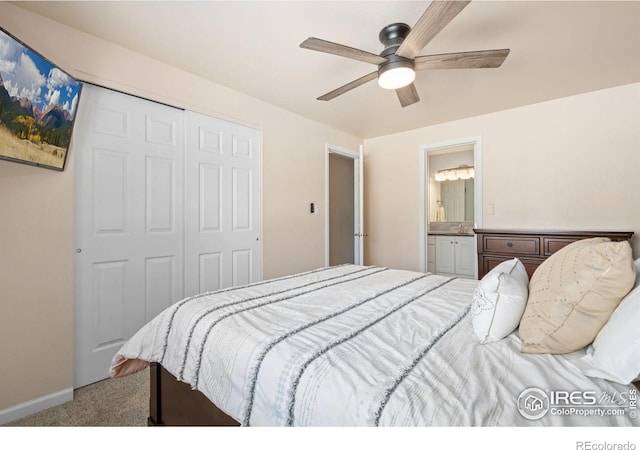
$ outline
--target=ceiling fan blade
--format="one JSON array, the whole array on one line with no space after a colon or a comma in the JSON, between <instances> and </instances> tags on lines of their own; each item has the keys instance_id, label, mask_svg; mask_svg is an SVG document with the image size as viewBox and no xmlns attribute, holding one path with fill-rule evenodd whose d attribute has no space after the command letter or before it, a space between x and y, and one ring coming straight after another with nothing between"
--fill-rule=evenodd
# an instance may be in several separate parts
<instances>
[{"instance_id":1,"label":"ceiling fan blade","mask_svg":"<svg viewBox=\"0 0 640 450\"><path fill-rule=\"evenodd\" d=\"M510 49L500 49L496 50L491 50L475 51L419 56L414 59L414 70L418 71L428 69L457 69L480 68L495 68L500 67L510 52Z\"/></svg>"},{"instance_id":2,"label":"ceiling fan blade","mask_svg":"<svg viewBox=\"0 0 640 450\"><path fill-rule=\"evenodd\" d=\"M407 58L412 59L454 18L471 2L469 1L433 1L426 10L397 50L396 55Z\"/></svg>"},{"instance_id":3,"label":"ceiling fan blade","mask_svg":"<svg viewBox=\"0 0 640 450\"><path fill-rule=\"evenodd\" d=\"M322 52L336 55L369 63L378 65L387 61L387 59L378 55L354 48L328 41L312 37L310 37L300 44L301 48L309 49Z\"/></svg>"},{"instance_id":4,"label":"ceiling fan blade","mask_svg":"<svg viewBox=\"0 0 640 450\"><path fill-rule=\"evenodd\" d=\"M367 82L377 78L379 72L375 71L364 76L338 88L322 96L316 99L326 101L331 100Z\"/></svg>"},{"instance_id":5,"label":"ceiling fan blade","mask_svg":"<svg viewBox=\"0 0 640 450\"><path fill-rule=\"evenodd\" d=\"M419 101L420 99L414 84L412 82L411 84L402 88L396 89L397 95L403 108Z\"/></svg>"}]
</instances>

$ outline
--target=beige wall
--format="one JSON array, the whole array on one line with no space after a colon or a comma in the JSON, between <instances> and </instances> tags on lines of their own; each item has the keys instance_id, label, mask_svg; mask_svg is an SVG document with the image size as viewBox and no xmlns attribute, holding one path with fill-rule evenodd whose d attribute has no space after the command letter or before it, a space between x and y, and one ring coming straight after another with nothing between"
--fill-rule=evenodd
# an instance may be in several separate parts
<instances>
[{"instance_id":1,"label":"beige wall","mask_svg":"<svg viewBox=\"0 0 640 450\"><path fill-rule=\"evenodd\" d=\"M0 26L77 78L179 107L261 128L263 135L263 278L270 278L324 265L324 180L325 146L326 142L345 148L358 149L360 139L119 47L0 1ZM62 173L0 161L0 359L0 410L73 386L73 160ZM313 201L320 206L321 215L309 215L308 206Z\"/></svg>"},{"instance_id":2,"label":"beige wall","mask_svg":"<svg viewBox=\"0 0 640 450\"><path fill-rule=\"evenodd\" d=\"M73 243L73 203L71 199L73 186L72 162L64 172L60 172L0 161L0 361L0 410L31 399L72 387L73 373Z\"/></svg>"},{"instance_id":3,"label":"beige wall","mask_svg":"<svg viewBox=\"0 0 640 450\"><path fill-rule=\"evenodd\" d=\"M632 241L635 258L640 257L640 187L638 180L640 129L640 83L636 83L410 131L366 140L365 145L365 204L367 231L366 263L419 270L419 146L477 136L482 138L483 198L483 228L630 230L636 233ZM494 205L494 214L488 216L487 207Z\"/></svg>"}]
</instances>

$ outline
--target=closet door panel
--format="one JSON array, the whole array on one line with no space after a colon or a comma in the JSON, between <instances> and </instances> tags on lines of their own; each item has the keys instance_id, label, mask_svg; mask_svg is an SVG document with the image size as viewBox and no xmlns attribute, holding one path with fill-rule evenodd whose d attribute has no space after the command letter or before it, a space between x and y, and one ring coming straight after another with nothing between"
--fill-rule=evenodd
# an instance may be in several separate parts
<instances>
[{"instance_id":1,"label":"closet door panel","mask_svg":"<svg viewBox=\"0 0 640 450\"><path fill-rule=\"evenodd\" d=\"M260 208L260 134L257 130L192 112L186 112L185 201L185 294L190 295L225 287L258 281L261 277Z\"/></svg>"},{"instance_id":2,"label":"closet door panel","mask_svg":"<svg viewBox=\"0 0 640 450\"><path fill-rule=\"evenodd\" d=\"M75 160L76 270L76 341L75 386L79 387L106 378L110 361L121 345L160 311L183 297L184 238L183 209L184 112L180 110L91 85L85 85L78 110L72 149Z\"/></svg>"}]
</instances>

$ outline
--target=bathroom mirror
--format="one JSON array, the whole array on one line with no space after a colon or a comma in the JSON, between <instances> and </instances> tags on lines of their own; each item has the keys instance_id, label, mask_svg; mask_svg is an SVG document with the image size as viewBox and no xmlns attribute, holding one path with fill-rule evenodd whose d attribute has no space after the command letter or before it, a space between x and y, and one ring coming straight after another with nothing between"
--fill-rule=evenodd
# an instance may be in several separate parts
<instances>
[{"instance_id":1,"label":"bathroom mirror","mask_svg":"<svg viewBox=\"0 0 640 450\"><path fill-rule=\"evenodd\" d=\"M453 222L474 221L474 179L469 179L465 180L447 180L438 183L440 188L440 197L435 201L438 205L435 220L430 220L439 222L446 221Z\"/></svg>"},{"instance_id":2,"label":"bathroom mirror","mask_svg":"<svg viewBox=\"0 0 640 450\"><path fill-rule=\"evenodd\" d=\"M434 149L428 156L428 195L429 209L428 218L429 222L468 222L475 223L474 198L475 173L473 145L468 144L455 147L450 147L439 151Z\"/></svg>"}]
</instances>

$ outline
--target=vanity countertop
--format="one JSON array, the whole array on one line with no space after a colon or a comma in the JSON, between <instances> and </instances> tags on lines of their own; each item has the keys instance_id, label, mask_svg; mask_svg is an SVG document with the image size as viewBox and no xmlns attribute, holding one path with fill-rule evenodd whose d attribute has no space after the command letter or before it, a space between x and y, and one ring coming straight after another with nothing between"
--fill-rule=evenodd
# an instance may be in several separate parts
<instances>
[{"instance_id":1,"label":"vanity countertop","mask_svg":"<svg viewBox=\"0 0 640 450\"><path fill-rule=\"evenodd\" d=\"M449 222L430 222L427 228L430 235L466 236L474 236L474 222L455 222L451 221Z\"/></svg>"}]
</instances>

